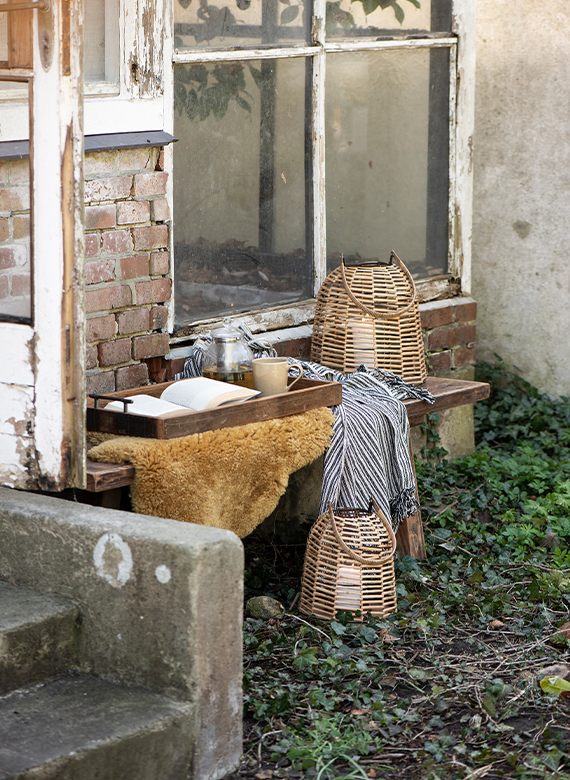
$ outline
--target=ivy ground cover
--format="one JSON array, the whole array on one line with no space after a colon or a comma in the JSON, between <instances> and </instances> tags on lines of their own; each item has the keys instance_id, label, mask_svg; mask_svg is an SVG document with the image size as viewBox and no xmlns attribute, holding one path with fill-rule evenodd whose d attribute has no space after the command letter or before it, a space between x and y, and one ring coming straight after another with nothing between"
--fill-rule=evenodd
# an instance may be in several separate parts
<instances>
[{"instance_id":1,"label":"ivy ground cover","mask_svg":"<svg viewBox=\"0 0 570 780\"><path fill-rule=\"evenodd\" d=\"M478 367L478 378L492 383L491 399L475 406L477 443L475 454L449 464L438 444L433 418L426 424L428 443L416 468L428 554L422 563L410 557L396 558L398 611L385 619L353 623L351 613L338 613L333 622L301 615L295 608L305 545L252 535L246 542L246 596L269 595L285 605L284 615L267 620L246 617L244 625L244 754L240 768L231 778L419 778L423 779L570 778L570 699L540 685L541 678L570 674L570 658L565 624L570 617L570 398L551 399L526 383L500 361Z\"/></svg>"}]
</instances>

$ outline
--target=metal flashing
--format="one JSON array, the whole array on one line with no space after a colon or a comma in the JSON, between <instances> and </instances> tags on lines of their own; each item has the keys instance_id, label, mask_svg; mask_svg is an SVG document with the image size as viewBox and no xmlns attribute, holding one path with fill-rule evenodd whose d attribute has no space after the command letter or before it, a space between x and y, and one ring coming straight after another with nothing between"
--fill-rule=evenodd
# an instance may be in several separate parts
<instances>
[{"instance_id":1,"label":"metal flashing","mask_svg":"<svg viewBox=\"0 0 570 780\"><path fill-rule=\"evenodd\" d=\"M84 143L85 153L118 149L152 147L164 146L179 140L165 131L149 131L147 132L130 132L94 135L84 136ZM21 159L29 156L29 140L0 141L0 159Z\"/></svg>"}]
</instances>

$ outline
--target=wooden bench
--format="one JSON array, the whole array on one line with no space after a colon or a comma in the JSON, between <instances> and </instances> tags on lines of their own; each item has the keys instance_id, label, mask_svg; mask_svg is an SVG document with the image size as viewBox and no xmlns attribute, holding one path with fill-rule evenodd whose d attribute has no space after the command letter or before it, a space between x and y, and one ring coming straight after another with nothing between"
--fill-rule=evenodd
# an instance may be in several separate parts
<instances>
[{"instance_id":1,"label":"wooden bench","mask_svg":"<svg viewBox=\"0 0 570 780\"><path fill-rule=\"evenodd\" d=\"M488 398L490 391L488 383L432 377L428 377L424 386L431 392L435 399L434 404L416 400L404 401L411 427L421 424L425 419L426 414L473 403ZM118 465L95 462L87 458L87 477L86 490L91 493L101 494L99 505L115 508L119 506L121 488L132 485L135 475L134 465ZM398 550L404 554L408 554L420 559L425 558L425 544L420 511L402 521L397 534Z\"/></svg>"}]
</instances>

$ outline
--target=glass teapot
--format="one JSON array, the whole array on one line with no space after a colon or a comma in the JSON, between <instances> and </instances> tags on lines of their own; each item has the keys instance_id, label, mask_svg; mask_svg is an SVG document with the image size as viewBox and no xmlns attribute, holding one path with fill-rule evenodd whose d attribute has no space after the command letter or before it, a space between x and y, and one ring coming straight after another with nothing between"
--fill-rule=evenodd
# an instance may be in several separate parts
<instances>
[{"instance_id":1,"label":"glass teapot","mask_svg":"<svg viewBox=\"0 0 570 780\"><path fill-rule=\"evenodd\" d=\"M220 381L228 382L253 389L253 373L252 366L253 354L240 331L233 326L230 318L225 318L223 327L212 331L212 341L204 355L203 362L203 376Z\"/></svg>"}]
</instances>

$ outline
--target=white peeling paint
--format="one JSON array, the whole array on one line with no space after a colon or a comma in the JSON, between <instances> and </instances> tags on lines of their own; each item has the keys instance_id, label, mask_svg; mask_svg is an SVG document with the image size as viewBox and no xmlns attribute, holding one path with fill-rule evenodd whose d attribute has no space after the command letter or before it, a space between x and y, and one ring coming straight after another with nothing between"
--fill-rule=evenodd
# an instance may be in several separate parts
<instances>
[{"instance_id":1,"label":"white peeling paint","mask_svg":"<svg viewBox=\"0 0 570 780\"><path fill-rule=\"evenodd\" d=\"M94 562L97 574L114 587L119 588L125 585L130 578L133 566L133 561L131 551L127 543L117 534L103 534L96 544L93 555Z\"/></svg>"},{"instance_id":2,"label":"white peeling paint","mask_svg":"<svg viewBox=\"0 0 570 780\"><path fill-rule=\"evenodd\" d=\"M167 566L163 565L159 565L155 571L155 575L157 579L161 584L165 584L169 582L171 578L171 571Z\"/></svg>"},{"instance_id":3,"label":"white peeling paint","mask_svg":"<svg viewBox=\"0 0 570 780\"><path fill-rule=\"evenodd\" d=\"M0 338L2 362L2 383L33 386L34 379L30 356L30 349L33 342L33 329L28 326L6 323L0 323ZM5 103L2 107L3 113L6 107Z\"/></svg>"}]
</instances>

